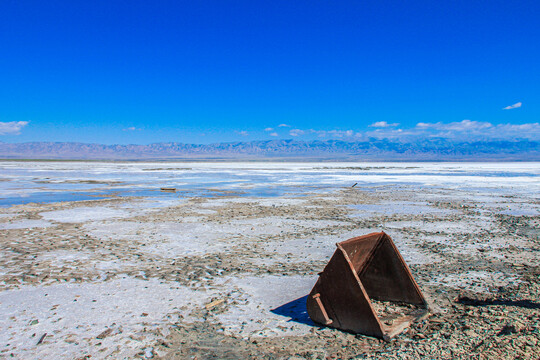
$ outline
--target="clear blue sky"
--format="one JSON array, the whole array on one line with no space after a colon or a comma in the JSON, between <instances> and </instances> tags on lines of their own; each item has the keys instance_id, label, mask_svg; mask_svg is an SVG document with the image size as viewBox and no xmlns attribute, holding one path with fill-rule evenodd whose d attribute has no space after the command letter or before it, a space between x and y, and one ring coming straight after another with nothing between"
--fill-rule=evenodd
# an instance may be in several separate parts
<instances>
[{"instance_id":1,"label":"clear blue sky","mask_svg":"<svg viewBox=\"0 0 540 360\"><path fill-rule=\"evenodd\" d=\"M0 5L0 142L71 141L106 143L144 143L172 141L194 143L294 138L299 139L362 138L366 136L435 135L457 136L473 133L497 136L539 138L540 128L540 1L212 1L47 1L1 0Z\"/></svg>"}]
</instances>

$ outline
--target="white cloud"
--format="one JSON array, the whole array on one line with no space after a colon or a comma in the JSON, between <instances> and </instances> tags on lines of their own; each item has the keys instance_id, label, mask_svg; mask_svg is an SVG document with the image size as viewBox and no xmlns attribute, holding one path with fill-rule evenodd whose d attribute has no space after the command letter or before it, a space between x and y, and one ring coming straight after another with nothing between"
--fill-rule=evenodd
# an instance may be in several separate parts
<instances>
[{"instance_id":1,"label":"white cloud","mask_svg":"<svg viewBox=\"0 0 540 360\"><path fill-rule=\"evenodd\" d=\"M250 133L244 130L242 131L237 131L238 134L242 136L248 136L249 134Z\"/></svg>"},{"instance_id":2,"label":"white cloud","mask_svg":"<svg viewBox=\"0 0 540 360\"><path fill-rule=\"evenodd\" d=\"M129 127L122 130L125 131L139 131L142 129L134 127Z\"/></svg>"},{"instance_id":3,"label":"white cloud","mask_svg":"<svg viewBox=\"0 0 540 360\"><path fill-rule=\"evenodd\" d=\"M265 128L264 131L269 132L275 131L274 130L274 128L268 127L269 128Z\"/></svg>"},{"instance_id":4,"label":"white cloud","mask_svg":"<svg viewBox=\"0 0 540 360\"><path fill-rule=\"evenodd\" d=\"M383 128L390 127L395 127L399 125L399 123L388 123L385 121L378 121L368 126L373 127Z\"/></svg>"},{"instance_id":5,"label":"white cloud","mask_svg":"<svg viewBox=\"0 0 540 360\"><path fill-rule=\"evenodd\" d=\"M439 122L430 123L426 122L419 122L415 127L406 129L378 129L363 133L367 137L381 138L408 139L433 138L437 137L442 138L467 141L472 140L490 140L499 139L503 140L520 139L540 140L540 123L512 124L493 124L489 122L484 122L468 120L462 120L464 121L447 123Z\"/></svg>"},{"instance_id":6,"label":"white cloud","mask_svg":"<svg viewBox=\"0 0 540 360\"><path fill-rule=\"evenodd\" d=\"M416 128L423 129L427 129L429 128L436 129L441 127L445 125L442 122L432 123L419 122L418 124L417 122Z\"/></svg>"},{"instance_id":7,"label":"white cloud","mask_svg":"<svg viewBox=\"0 0 540 360\"><path fill-rule=\"evenodd\" d=\"M537 123L513 124L500 124L494 127L491 135L494 137L496 136L508 138L526 138L539 141L540 139L540 123L536 122Z\"/></svg>"},{"instance_id":8,"label":"white cloud","mask_svg":"<svg viewBox=\"0 0 540 360\"><path fill-rule=\"evenodd\" d=\"M385 138L392 139L396 139L405 138L409 136L413 136L416 132L413 130L407 130L392 128L391 129L385 128L382 128L371 131L368 131L362 134L358 133L357 137L362 138L374 138L381 139Z\"/></svg>"},{"instance_id":9,"label":"white cloud","mask_svg":"<svg viewBox=\"0 0 540 360\"><path fill-rule=\"evenodd\" d=\"M334 138L351 138L356 136L356 133L352 130L318 130L310 129L309 131L310 133L317 134L318 137L323 138L329 137Z\"/></svg>"},{"instance_id":10,"label":"white cloud","mask_svg":"<svg viewBox=\"0 0 540 360\"><path fill-rule=\"evenodd\" d=\"M540 123L536 122L538 123L533 123L519 124L521 125L515 124L506 124L498 125L499 130L500 129L504 128L505 130L512 131L540 131Z\"/></svg>"},{"instance_id":11,"label":"white cloud","mask_svg":"<svg viewBox=\"0 0 540 360\"><path fill-rule=\"evenodd\" d=\"M273 132L269 134L271 135L270 136L276 137L280 135L277 134L279 133Z\"/></svg>"},{"instance_id":12,"label":"white cloud","mask_svg":"<svg viewBox=\"0 0 540 360\"><path fill-rule=\"evenodd\" d=\"M291 125L285 124L279 124L278 127L291 127Z\"/></svg>"},{"instance_id":13,"label":"white cloud","mask_svg":"<svg viewBox=\"0 0 540 360\"><path fill-rule=\"evenodd\" d=\"M479 130L489 128L493 126L490 122L482 122L467 120L463 120L460 122L454 122L445 124L441 122L433 123L429 123L419 122L416 126L417 129L424 129L445 130L458 131Z\"/></svg>"},{"instance_id":14,"label":"white cloud","mask_svg":"<svg viewBox=\"0 0 540 360\"><path fill-rule=\"evenodd\" d=\"M20 134L21 129L26 126L29 122L27 121L13 121L11 122L0 122L0 135L16 135Z\"/></svg>"},{"instance_id":15,"label":"white cloud","mask_svg":"<svg viewBox=\"0 0 540 360\"><path fill-rule=\"evenodd\" d=\"M522 102L517 102L519 103L515 103L515 104L504 107L503 110L506 110L518 108L522 106Z\"/></svg>"},{"instance_id":16,"label":"white cloud","mask_svg":"<svg viewBox=\"0 0 540 360\"><path fill-rule=\"evenodd\" d=\"M354 135L354 131L352 130L332 130L327 132L330 136L333 136L339 138L346 138L351 137Z\"/></svg>"},{"instance_id":17,"label":"white cloud","mask_svg":"<svg viewBox=\"0 0 540 360\"><path fill-rule=\"evenodd\" d=\"M401 141L416 141L427 139L440 138L457 141L469 141L504 140L526 139L534 141L540 141L540 123L510 124L495 124L488 122L470 120L466 119L461 121L448 123L440 122L419 122L415 126L408 128L398 128L394 126L382 127L371 129L367 131L357 132L353 130L341 130L291 129L289 135L295 137L305 135L305 139L313 139L315 136L323 139L342 139L346 141L367 141L371 138L380 139L389 139ZM278 136L275 132L269 135Z\"/></svg>"}]
</instances>

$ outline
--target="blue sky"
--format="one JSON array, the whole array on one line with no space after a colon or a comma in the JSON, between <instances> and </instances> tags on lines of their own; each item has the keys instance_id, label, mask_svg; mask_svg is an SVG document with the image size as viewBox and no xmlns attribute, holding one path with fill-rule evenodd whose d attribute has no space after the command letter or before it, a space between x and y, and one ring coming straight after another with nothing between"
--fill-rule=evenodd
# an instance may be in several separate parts
<instances>
[{"instance_id":1,"label":"blue sky","mask_svg":"<svg viewBox=\"0 0 540 360\"><path fill-rule=\"evenodd\" d=\"M0 2L0 142L73 141L113 144L167 142L202 143L275 139L313 139L420 138L439 136L454 138L527 138L540 141L540 1L410 1L170 1L23 1L5 0Z\"/></svg>"}]
</instances>

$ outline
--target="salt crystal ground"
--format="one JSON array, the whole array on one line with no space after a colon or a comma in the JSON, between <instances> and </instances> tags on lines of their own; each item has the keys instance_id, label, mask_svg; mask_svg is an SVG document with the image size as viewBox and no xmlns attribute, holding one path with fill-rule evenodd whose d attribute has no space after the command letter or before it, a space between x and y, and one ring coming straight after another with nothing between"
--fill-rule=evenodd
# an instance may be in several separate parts
<instances>
[{"instance_id":1,"label":"salt crystal ground","mask_svg":"<svg viewBox=\"0 0 540 360\"><path fill-rule=\"evenodd\" d=\"M473 164L389 163L373 164L334 163L314 164L252 163L95 163L1 162L0 194L4 205L0 210L0 356L28 359L133 358L289 358L354 358L483 357L534 358L538 356L540 300L539 278L540 163ZM318 327L310 321L305 311L305 298L339 241L378 230L390 234L430 303L433 315L389 343ZM176 187L177 193L160 193L159 187ZM458 299L485 301L477 307Z\"/></svg>"}]
</instances>

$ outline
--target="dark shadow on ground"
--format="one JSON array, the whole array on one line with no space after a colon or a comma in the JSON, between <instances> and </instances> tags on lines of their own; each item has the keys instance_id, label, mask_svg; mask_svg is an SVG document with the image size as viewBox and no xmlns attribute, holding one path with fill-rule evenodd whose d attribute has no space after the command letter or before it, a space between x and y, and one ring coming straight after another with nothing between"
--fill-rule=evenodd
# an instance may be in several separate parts
<instances>
[{"instance_id":1,"label":"dark shadow on ground","mask_svg":"<svg viewBox=\"0 0 540 360\"><path fill-rule=\"evenodd\" d=\"M307 299L307 295L297 299L271 310L272 313L290 318L289 322L292 321L312 326L318 326L310 318L307 312L306 303Z\"/></svg>"},{"instance_id":2,"label":"dark shadow on ground","mask_svg":"<svg viewBox=\"0 0 540 360\"><path fill-rule=\"evenodd\" d=\"M457 302L461 304L472 306L510 306L526 308L531 309L540 309L540 304L529 300L517 300L495 299L477 299L466 297L460 297Z\"/></svg>"}]
</instances>

